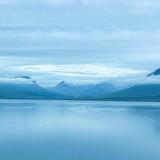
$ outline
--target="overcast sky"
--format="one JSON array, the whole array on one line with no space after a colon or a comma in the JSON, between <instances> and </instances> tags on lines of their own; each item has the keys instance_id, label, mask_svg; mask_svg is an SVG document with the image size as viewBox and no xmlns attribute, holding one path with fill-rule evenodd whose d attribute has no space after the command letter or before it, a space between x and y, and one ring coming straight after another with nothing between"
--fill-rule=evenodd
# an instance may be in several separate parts
<instances>
[{"instance_id":1,"label":"overcast sky","mask_svg":"<svg viewBox=\"0 0 160 160\"><path fill-rule=\"evenodd\" d=\"M26 66L31 65L59 65L65 68L71 63L74 69L77 65L91 66L94 65L94 67L103 66L123 67L137 70L151 70L159 67L160 53L160 23L159 19L160 15L160 2L157 0L80 0L0 0L0 54L1 68L5 67L14 67L18 65Z\"/></svg>"}]
</instances>

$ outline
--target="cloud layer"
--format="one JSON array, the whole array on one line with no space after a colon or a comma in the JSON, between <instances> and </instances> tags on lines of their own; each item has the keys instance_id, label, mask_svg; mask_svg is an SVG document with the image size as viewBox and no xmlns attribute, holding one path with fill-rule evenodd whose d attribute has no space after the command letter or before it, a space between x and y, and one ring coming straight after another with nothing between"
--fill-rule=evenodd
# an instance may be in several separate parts
<instances>
[{"instance_id":1,"label":"cloud layer","mask_svg":"<svg viewBox=\"0 0 160 160\"><path fill-rule=\"evenodd\" d=\"M104 81L112 82L117 83L121 83L127 80L128 78L128 81L132 79L134 79L138 77L144 76L149 72L145 70L131 69L133 68L116 67L110 66L103 64L76 64L68 65L70 64L66 65L38 65L22 66L18 66L12 67L8 69L10 72L17 74L15 75L22 75L26 74L32 77L37 80L40 84L45 85L51 85L51 86L64 80L71 83L82 83L96 83Z\"/></svg>"},{"instance_id":2,"label":"cloud layer","mask_svg":"<svg viewBox=\"0 0 160 160\"><path fill-rule=\"evenodd\" d=\"M1 68L5 67L22 66L18 68L14 68L16 73L19 71L24 72L31 73L38 77L41 72L44 73L43 78L47 80L47 76L51 74L55 76L55 81L63 79L72 80L77 78L74 77L79 77L80 81L90 81L94 78L98 80L103 80L108 77L113 78L121 76L128 76L134 74L139 74L136 70L140 71L145 68L153 70L159 66L160 52L159 42L160 40L160 24L159 20L160 10L160 2L156 0L73 0L0 0L0 16L1 20L0 29L0 52ZM120 68L113 68L114 64L125 67ZM108 69L108 64L112 64L112 67ZM96 63L97 65L92 65Z\"/></svg>"}]
</instances>

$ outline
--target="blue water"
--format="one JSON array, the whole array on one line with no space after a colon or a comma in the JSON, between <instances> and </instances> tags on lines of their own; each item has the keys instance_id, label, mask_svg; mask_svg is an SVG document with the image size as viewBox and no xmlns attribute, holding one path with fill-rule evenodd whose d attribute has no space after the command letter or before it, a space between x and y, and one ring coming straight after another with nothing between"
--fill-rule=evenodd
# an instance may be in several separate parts
<instances>
[{"instance_id":1,"label":"blue water","mask_svg":"<svg viewBox=\"0 0 160 160\"><path fill-rule=\"evenodd\" d=\"M146 103L124 102L104 102L58 101L40 101L10 100L12 101L4 100L0 100L0 160L160 160L160 103Z\"/></svg>"}]
</instances>

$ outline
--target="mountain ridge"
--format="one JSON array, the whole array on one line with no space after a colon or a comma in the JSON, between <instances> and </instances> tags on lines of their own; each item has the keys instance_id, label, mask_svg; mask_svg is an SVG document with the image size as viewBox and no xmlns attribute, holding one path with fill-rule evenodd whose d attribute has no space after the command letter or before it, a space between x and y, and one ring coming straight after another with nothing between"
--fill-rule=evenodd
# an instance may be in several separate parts
<instances>
[{"instance_id":1,"label":"mountain ridge","mask_svg":"<svg viewBox=\"0 0 160 160\"><path fill-rule=\"evenodd\" d=\"M95 99L104 100L122 101L160 101L160 84L138 84L140 85L135 85L124 90L106 95L105 95L102 97L95 97Z\"/></svg>"},{"instance_id":2,"label":"mountain ridge","mask_svg":"<svg viewBox=\"0 0 160 160\"><path fill-rule=\"evenodd\" d=\"M18 76L11 78L0 78L0 99L36 99L69 100L104 100L109 101L107 100L118 101L160 101L160 84L157 80L152 83L147 82L151 82L149 77L152 76L156 76L160 75L160 69L158 69L153 72L147 75L147 77L146 77L149 81L140 82L139 84L134 84L131 86L126 88L118 87L111 83L107 82L103 82L95 84L81 84L77 85L70 83L65 82L67 81L62 81L55 86L54 87L46 88L41 86L29 76L26 75ZM137 80L136 83L138 83Z\"/></svg>"},{"instance_id":3,"label":"mountain ridge","mask_svg":"<svg viewBox=\"0 0 160 160\"><path fill-rule=\"evenodd\" d=\"M160 68L157 69L153 72L147 75L147 77L153 76L157 76L160 75Z\"/></svg>"},{"instance_id":4,"label":"mountain ridge","mask_svg":"<svg viewBox=\"0 0 160 160\"><path fill-rule=\"evenodd\" d=\"M98 95L102 95L106 93L110 93L118 90L113 84L105 82L100 83L96 84L80 85L69 84L64 81L63 81L59 83L54 87L49 89L49 90L54 92L57 93L61 94L63 93L64 95L73 96L77 98L79 97L88 96L88 97Z\"/></svg>"},{"instance_id":5,"label":"mountain ridge","mask_svg":"<svg viewBox=\"0 0 160 160\"><path fill-rule=\"evenodd\" d=\"M52 93L50 92L46 89L42 87L35 81L33 81L27 78L27 81L19 81L10 80L6 82L1 82L0 80L0 99L66 99L69 97L65 97L64 95L57 94L52 92Z\"/></svg>"}]
</instances>

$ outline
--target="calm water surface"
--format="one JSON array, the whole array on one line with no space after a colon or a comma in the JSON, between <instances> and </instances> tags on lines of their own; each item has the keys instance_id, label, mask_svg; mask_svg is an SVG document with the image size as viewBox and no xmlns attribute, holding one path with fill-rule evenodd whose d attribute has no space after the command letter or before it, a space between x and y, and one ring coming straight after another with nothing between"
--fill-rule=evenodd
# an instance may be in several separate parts
<instances>
[{"instance_id":1,"label":"calm water surface","mask_svg":"<svg viewBox=\"0 0 160 160\"><path fill-rule=\"evenodd\" d=\"M124 102L97 102L63 101L22 101L14 100L10 101L6 100L0 100L0 160L160 160L160 103L146 103Z\"/></svg>"}]
</instances>

